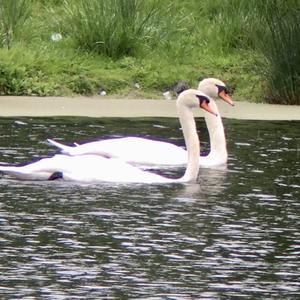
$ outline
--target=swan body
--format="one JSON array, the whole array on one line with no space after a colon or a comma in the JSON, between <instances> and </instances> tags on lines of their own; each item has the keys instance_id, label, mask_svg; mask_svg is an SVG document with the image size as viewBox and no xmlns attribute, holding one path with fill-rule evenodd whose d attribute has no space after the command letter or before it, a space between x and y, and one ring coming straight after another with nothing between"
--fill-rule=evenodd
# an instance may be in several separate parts
<instances>
[{"instance_id":1,"label":"swan body","mask_svg":"<svg viewBox=\"0 0 300 300\"><path fill-rule=\"evenodd\" d=\"M143 138L137 137L123 137L121 138L115 138L91 142L73 147L64 145L55 141L48 139L51 144L61 149L62 153L71 156L76 156L90 154L103 156L109 158L119 158L131 164L144 165L185 165L187 162L187 151L184 149L171 143Z\"/></svg>"},{"instance_id":2,"label":"swan body","mask_svg":"<svg viewBox=\"0 0 300 300\"><path fill-rule=\"evenodd\" d=\"M19 179L26 180L43 180L54 179L52 174L59 174L62 179L67 181L86 182L109 182L144 183L160 183L183 182L195 182L198 177L200 149L200 144L192 111L192 108L200 107L213 113L208 105L209 99L206 95L197 90L190 89L185 91L180 94L177 100L177 108L187 149L188 156L187 165L184 175L180 178L176 179L167 178L153 173L142 170L119 159L113 158L109 158L98 155L87 154L76 156L72 156L61 154L56 155L50 158L45 158L35 162L22 166L0 166L0 171Z\"/></svg>"},{"instance_id":3,"label":"swan body","mask_svg":"<svg viewBox=\"0 0 300 300\"><path fill-rule=\"evenodd\" d=\"M187 164L187 151L183 148L167 142L153 140L145 138L135 137L123 137L121 138L116 138L91 142L80 145L71 146L67 146L56 141L48 139L48 142L57 147L65 154L72 156L91 154L103 156L109 158L119 158L131 164L144 165L178 166ZM220 80L212 78L203 79L199 84L198 89L206 94L210 97L210 106L217 115L217 117L206 111L204 113L205 119L209 133L211 149L207 156L200 156L199 161L199 165L205 167L211 167L226 164L228 156L227 152L226 141L222 120L216 103L214 99L220 97L231 104L233 104L228 95L220 95L220 91L226 90L225 84Z\"/></svg>"},{"instance_id":4,"label":"swan body","mask_svg":"<svg viewBox=\"0 0 300 300\"><path fill-rule=\"evenodd\" d=\"M107 182L130 183L163 183L172 182L172 180L153 173L144 171L125 162L115 159L110 159L97 155L68 156L68 155L59 154L49 158L45 158L33 163L23 166L1 166L0 169L4 173L21 180L31 180L35 181L40 180L51 180L52 175L57 173L61 174L61 178L66 181L72 181L86 183Z\"/></svg>"}]
</instances>

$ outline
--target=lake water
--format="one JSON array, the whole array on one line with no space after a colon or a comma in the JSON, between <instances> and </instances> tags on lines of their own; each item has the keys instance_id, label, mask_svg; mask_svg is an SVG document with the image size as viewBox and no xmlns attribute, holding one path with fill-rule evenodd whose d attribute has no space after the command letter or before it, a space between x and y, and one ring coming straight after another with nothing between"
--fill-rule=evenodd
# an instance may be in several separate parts
<instances>
[{"instance_id":1,"label":"lake water","mask_svg":"<svg viewBox=\"0 0 300 300\"><path fill-rule=\"evenodd\" d=\"M300 138L299 134L300 122L272 122L224 120L228 141L229 159L228 170L200 169L199 184L143 185L109 184L87 185L72 184L59 181L43 182L22 182L5 177L0 178L0 299L187 299L300 299ZM159 139L168 139L179 145L184 145L177 119L143 119L35 118L7 119L0 120L0 145L1 161L21 163L52 155L57 151L45 142L46 138L60 138L65 142L94 140L98 137L122 136L139 133L139 136L154 136ZM197 125L201 132L202 151L209 151L207 134L203 120L198 120ZM181 176L184 170L179 168L163 170L166 176Z\"/></svg>"}]
</instances>

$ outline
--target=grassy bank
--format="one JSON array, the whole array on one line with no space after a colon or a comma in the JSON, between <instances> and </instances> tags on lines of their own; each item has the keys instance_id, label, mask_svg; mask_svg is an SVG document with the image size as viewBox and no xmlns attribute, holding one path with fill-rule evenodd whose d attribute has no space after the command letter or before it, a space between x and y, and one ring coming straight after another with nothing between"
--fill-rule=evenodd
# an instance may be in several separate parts
<instances>
[{"instance_id":1,"label":"grassy bank","mask_svg":"<svg viewBox=\"0 0 300 300\"><path fill-rule=\"evenodd\" d=\"M0 0L0 15L12 15L0 22L1 33L0 52L0 94L5 95L68 95L79 94L90 95L97 94L103 89L110 95L116 95L159 98L165 90L172 90L178 81L183 81L191 86L195 87L199 78L214 76L223 79L230 87L235 99L293 104L300 104L299 77L299 39L294 39L299 32L299 22L295 22L297 15L296 1L266 1L264 7L259 7L254 0L250 1L168 0L63 0L14 0L8 1ZM284 18L285 22L277 23L284 13L288 18ZM280 64L276 64L282 56L282 52L286 55ZM277 3L281 9L275 10L272 3ZM267 17L270 11L274 11L274 17ZM272 42L272 48L265 47ZM289 51L282 51L286 45ZM290 72L285 71L288 64Z\"/></svg>"}]
</instances>

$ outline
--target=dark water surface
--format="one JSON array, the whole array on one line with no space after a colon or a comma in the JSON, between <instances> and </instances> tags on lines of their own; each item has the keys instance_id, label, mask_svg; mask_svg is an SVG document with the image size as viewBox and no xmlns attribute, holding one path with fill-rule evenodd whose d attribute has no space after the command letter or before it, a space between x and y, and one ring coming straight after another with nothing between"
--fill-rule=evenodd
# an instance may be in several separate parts
<instances>
[{"instance_id":1,"label":"dark water surface","mask_svg":"<svg viewBox=\"0 0 300 300\"><path fill-rule=\"evenodd\" d=\"M300 122L225 121L230 156L227 170L201 169L199 177L199 184L143 185L110 184L82 185L59 182L23 182L1 177L0 185L0 299L300 299L300 293L300 138L299 134ZM0 120L0 145L1 161L22 163L51 155L56 151L44 141L49 137L68 142L92 140L102 136L119 136L136 134L170 140L179 145L184 144L177 119L128 119L20 118ZM203 120L199 120L197 124L201 131L202 151L209 151L207 134ZM170 169L163 172L169 176L180 176L184 169Z\"/></svg>"}]
</instances>

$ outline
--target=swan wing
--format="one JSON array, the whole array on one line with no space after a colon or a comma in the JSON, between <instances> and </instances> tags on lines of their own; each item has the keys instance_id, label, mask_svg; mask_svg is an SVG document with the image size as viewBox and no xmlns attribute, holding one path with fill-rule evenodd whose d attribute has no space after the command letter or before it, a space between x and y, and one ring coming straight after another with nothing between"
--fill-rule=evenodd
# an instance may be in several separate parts
<instances>
[{"instance_id":1,"label":"swan wing","mask_svg":"<svg viewBox=\"0 0 300 300\"><path fill-rule=\"evenodd\" d=\"M108 159L101 156L91 155L70 156L61 154L59 154L52 157L33 162L23 166L10 166L6 165L0 166L0 171L14 178L22 180L49 180L54 173L60 173L63 180L68 181L90 183L106 182L127 183L161 183L172 182L172 180L153 173L144 171L118 159Z\"/></svg>"},{"instance_id":2,"label":"swan wing","mask_svg":"<svg viewBox=\"0 0 300 300\"><path fill-rule=\"evenodd\" d=\"M72 147L64 145L55 141L49 139L48 141L53 145L61 149L63 153L73 156L82 155L99 155L108 158L118 158L124 161L135 164L154 165L184 165L187 161L187 152L182 148L171 143L153 140L137 137L125 137L123 138L116 138L96 141L83 144Z\"/></svg>"},{"instance_id":3,"label":"swan wing","mask_svg":"<svg viewBox=\"0 0 300 300\"><path fill-rule=\"evenodd\" d=\"M66 168L60 170L63 174L63 179L67 181L72 181L93 183L102 182L131 183L159 183L172 182L172 180L150 172L145 171L129 164L118 159L107 159L100 156L90 155L83 155L79 156L74 156L70 157L72 162L72 167Z\"/></svg>"}]
</instances>

